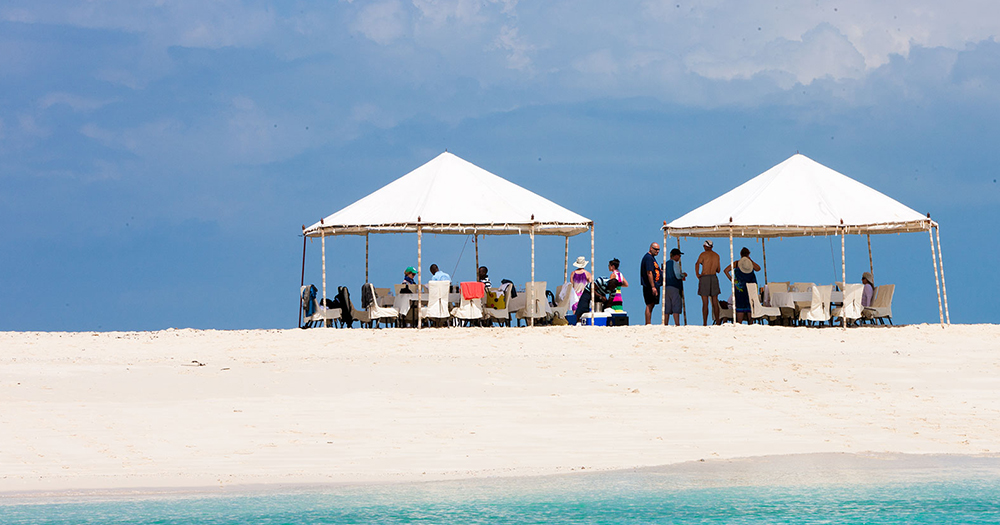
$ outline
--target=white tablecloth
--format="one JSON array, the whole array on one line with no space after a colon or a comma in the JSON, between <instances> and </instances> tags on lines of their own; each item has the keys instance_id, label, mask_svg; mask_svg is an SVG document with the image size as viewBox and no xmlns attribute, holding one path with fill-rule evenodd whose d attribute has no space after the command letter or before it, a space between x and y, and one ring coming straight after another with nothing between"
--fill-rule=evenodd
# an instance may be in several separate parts
<instances>
[{"instance_id":1,"label":"white tablecloth","mask_svg":"<svg viewBox=\"0 0 1000 525\"><path fill-rule=\"evenodd\" d=\"M812 299L812 291L807 292L776 292L770 295L770 306L791 308L795 308L795 303L809 303ZM837 291L831 292L831 302L843 302L843 292Z\"/></svg>"},{"instance_id":2,"label":"white tablecloth","mask_svg":"<svg viewBox=\"0 0 1000 525\"><path fill-rule=\"evenodd\" d=\"M417 301L417 294L411 293L409 294L400 294L396 296L393 302L393 306L400 314L405 316L409 311L413 302ZM448 298L449 304L459 304L461 300L461 293L449 293ZM429 293L422 293L420 295L420 299L424 304L429 298Z\"/></svg>"}]
</instances>

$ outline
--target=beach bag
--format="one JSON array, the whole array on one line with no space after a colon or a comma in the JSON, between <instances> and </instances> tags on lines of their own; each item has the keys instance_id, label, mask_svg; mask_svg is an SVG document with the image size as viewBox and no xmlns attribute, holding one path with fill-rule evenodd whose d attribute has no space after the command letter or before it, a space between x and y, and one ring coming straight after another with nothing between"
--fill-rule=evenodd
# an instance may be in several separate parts
<instances>
[{"instance_id":1,"label":"beach bag","mask_svg":"<svg viewBox=\"0 0 1000 525\"><path fill-rule=\"evenodd\" d=\"M503 291L495 290L489 290L486 295L486 307L499 310L503 310L506 309L506 296Z\"/></svg>"}]
</instances>

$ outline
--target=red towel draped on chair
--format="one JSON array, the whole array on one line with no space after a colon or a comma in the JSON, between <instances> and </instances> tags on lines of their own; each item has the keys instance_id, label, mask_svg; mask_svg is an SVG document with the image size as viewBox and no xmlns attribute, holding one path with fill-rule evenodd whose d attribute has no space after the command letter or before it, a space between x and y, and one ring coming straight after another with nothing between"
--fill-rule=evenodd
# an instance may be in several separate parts
<instances>
[{"instance_id":1,"label":"red towel draped on chair","mask_svg":"<svg viewBox=\"0 0 1000 525\"><path fill-rule=\"evenodd\" d=\"M463 298L469 300L482 298L485 294L485 285L481 282L461 282L460 285Z\"/></svg>"}]
</instances>

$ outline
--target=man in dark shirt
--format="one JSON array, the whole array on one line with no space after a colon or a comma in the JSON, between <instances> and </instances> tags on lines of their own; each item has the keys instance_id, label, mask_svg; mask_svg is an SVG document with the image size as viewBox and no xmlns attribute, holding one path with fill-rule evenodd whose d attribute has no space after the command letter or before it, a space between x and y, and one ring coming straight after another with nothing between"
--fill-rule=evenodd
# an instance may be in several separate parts
<instances>
[{"instance_id":1,"label":"man in dark shirt","mask_svg":"<svg viewBox=\"0 0 1000 525\"><path fill-rule=\"evenodd\" d=\"M641 263L641 280L644 300L646 305L645 312L645 325L651 324L651 320L652 312L659 300L660 287L662 283L662 277L660 267L656 260L656 256L660 250L660 245L655 242L650 245L649 251L643 257Z\"/></svg>"}]
</instances>

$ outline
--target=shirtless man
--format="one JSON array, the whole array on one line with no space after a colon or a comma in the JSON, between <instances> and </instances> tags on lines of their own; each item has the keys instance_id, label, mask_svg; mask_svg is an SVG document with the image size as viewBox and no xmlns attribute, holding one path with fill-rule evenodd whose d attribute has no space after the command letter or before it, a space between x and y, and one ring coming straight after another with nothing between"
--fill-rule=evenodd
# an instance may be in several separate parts
<instances>
[{"instance_id":1,"label":"shirtless man","mask_svg":"<svg viewBox=\"0 0 1000 525\"><path fill-rule=\"evenodd\" d=\"M718 297L720 290L718 275L720 268L720 259L718 254L713 251L713 243L710 239L703 244L704 251L699 256L695 264L695 269L698 280L698 294L702 300L703 325L707 326L709 307L709 300L711 300L713 317L713 323L718 324L720 317L720 307Z\"/></svg>"}]
</instances>

